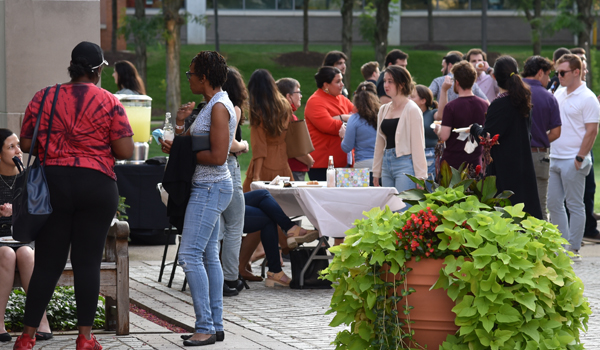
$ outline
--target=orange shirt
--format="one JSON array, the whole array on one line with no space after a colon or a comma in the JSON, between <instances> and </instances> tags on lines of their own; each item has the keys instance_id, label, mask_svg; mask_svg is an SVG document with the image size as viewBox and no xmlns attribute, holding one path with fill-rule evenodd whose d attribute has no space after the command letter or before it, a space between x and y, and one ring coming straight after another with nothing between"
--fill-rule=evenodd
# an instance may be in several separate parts
<instances>
[{"instance_id":1,"label":"orange shirt","mask_svg":"<svg viewBox=\"0 0 600 350\"><path fill-rule=\"evenodd\" d=\"M326 93L321 89L318 89L307 101L304 114L313 145L315 149L311 154L315 162L312 168L327 168L329 155L333 155L335 167L346 167L348 163L347 160L347 155L341 148L341 140L339 136L339 131L343 122L336 117L339 115L346 114L350 114L354 107L351 101L342 95L335 97Z\"/></svg>"}]
</instances>

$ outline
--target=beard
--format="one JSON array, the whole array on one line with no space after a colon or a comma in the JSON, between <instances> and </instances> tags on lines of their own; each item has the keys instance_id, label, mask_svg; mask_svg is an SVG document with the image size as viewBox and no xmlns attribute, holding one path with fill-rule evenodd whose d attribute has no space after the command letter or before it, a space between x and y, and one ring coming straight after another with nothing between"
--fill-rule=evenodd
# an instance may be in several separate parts
<instances>
[{"instance_id":1,"label":"beard","mask_svg":"<svg viewBox=\"0 0 600 350\"><path fill-rule=\"evenodd\" d=\"M453 91L458 95L459 93L457 89L457 85L455 80L453 86Z\"/></svg>"}]
</instances>

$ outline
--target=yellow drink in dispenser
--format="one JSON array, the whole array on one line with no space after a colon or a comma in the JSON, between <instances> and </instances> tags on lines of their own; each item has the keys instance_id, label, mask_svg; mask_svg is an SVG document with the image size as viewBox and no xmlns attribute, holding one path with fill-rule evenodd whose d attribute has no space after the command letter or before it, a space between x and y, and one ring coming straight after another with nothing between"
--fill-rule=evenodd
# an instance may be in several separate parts
<instances>
[{"instance_id":1,"label":"yellow drink in dispenser","mask_svg":"<svg viewBox=\"0 0 600 350\"><path fill-rule=\"evenodd\" d=\"M148 142L151 138L151 103L152 99L148 96L144 95L114 95L119 99L123 106L134 134L133 139L134 142Z\"/></svg>"}]
</instances>

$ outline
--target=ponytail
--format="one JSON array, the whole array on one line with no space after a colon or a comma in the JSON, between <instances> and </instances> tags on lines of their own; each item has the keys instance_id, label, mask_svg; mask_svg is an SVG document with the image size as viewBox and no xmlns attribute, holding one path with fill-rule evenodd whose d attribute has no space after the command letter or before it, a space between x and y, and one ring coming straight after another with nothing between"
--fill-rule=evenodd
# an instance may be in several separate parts
<instances>
[{"instance_id":1,"label":"ponytail","mask_svg":"<svg viewBox=\"0 0 600 350\"><path fill-rule=\"evenodd\" d=\"M494 68L494 74L498 83L498 86L507 91L512 105L518 110L523 117L528 117L532 108L531 99L531 92L528 85L524 83L518 73L518 66L516 60L509 56L502 56L497 59Z\"/></svg>"},{"instance_id":2,"label":"ponytail","mask_svg":"<svg viewBox=\"0 0 600 350\"><path fill-rule=\"evenodd\" d=\"M432 109L438 109L438 102L434 100L433 100L430 107Z\"/></svg>"}]
</instances>

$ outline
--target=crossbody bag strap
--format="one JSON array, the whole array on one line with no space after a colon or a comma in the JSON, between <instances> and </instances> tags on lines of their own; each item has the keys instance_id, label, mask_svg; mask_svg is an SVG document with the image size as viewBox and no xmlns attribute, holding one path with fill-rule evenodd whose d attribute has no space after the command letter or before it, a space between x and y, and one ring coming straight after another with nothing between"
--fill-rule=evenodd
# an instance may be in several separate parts
<instances>
[{"instance_id":1,"label":"crossbody bag strap","mask_svg":"<svg viewBox=\"0 0 600 350\"><path fill-rule=\"evenodd\" d=\"M48 129L47 134L47 138L45 146L44 158L42 163L41 166L45 165L46 158L48 150L51 133L52 124L55 111L55 108L60 89L61 84L57 84L54 98L50 115Z\"/></svg>"},{"instance_id":2,"label":"crossbody bag strap","mask_svg":"<svg viewBox=\"0 0 600 350\"><path fill-rule=\"evenodd\" d=\"M27 163L27 167L28 169L31 163L33 150L35 149L36 141L38 133L42 115L45 102L46 98L51 87L49 87L51 86L47 87L44 93L43 97L41 101L34 131L30 148L29 155Z\"/></svg>"}]
</instances>

